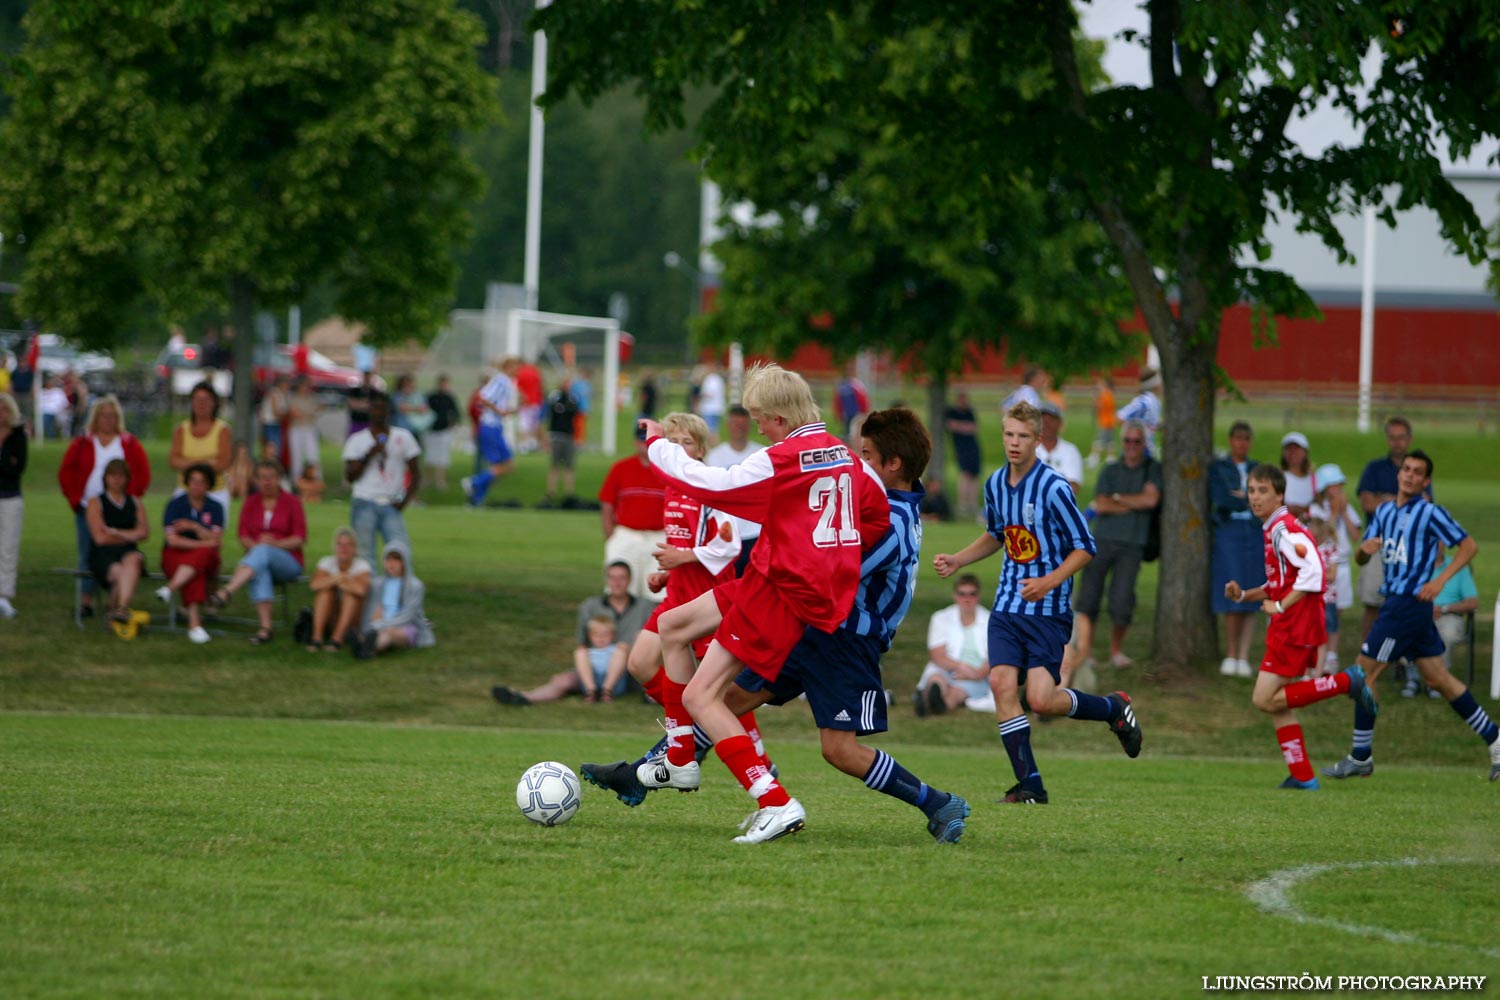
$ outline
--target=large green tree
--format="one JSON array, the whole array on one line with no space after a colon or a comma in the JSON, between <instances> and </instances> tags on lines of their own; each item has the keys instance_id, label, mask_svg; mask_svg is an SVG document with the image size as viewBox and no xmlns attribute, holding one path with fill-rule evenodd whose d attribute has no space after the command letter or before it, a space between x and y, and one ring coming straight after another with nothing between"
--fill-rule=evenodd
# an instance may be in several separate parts
<instances>
[{"instance_id":1,"label":"large green tree","mask_svg":"<svg viewBox=\"0 0 1500 1000\"><path fill-rule=\"evenodd\" d=\"M803 127L825 103L860 103L888 137L920 152L909 161L949 201L986 190L992 178L1037 173L1052 187L1078 195L1109 242L1162 359L1166 395L1164 541L1155 636L1158 662L1183 666L1212 660L1216 646L1209 604L1206 468L1211 458L1220 320L1224 308L1248 300L1265 320L1316 312L1291 276L1266 268L1268 220L1281 213L1347 257L1336 219L1369 205L1390 223L1397 210L1424 204L1436 212L1454 249L1477 262L1485 257L1485 233L1473 208L1442 175L1441 141L1462 157L1500 130L1500 7L1480 0L1424 3L1411 21L1394 22L1398 8L1381 0L1286 0L1257 4L1200 4L1146 0L1143 25L1129 39L1147 49L1152 74L1149 85L1100 83L1080 68L1076 13L1071 0L1007 3L971 0L925 5L864 0L826 0L798 5L686 4L656 0L623 6L560 4L540 15L568 54L563 84L588 92L627 82L645 96L658 121L678 120L684 87L718 87L719 98L698 124L711 162L718 156L817 161L838 144ZM947 52L871 84L835 43L848 23L873 23L916 51L941 45ZM1325 101L1346 117L1363 139L1313 154L1289 140L1286 127ZM1363 79L1362 60L1373 49L1381 64L1373 80Z\"/></svg>"},{"instance_id":2,"label":"large green tree","mask_svg":"<svg viewBox=\"0 0 1500 1000\"><path fill-rule=\"evenodd\" d=\"M1083 216L1081 201L1034 172L1006 166L957 189L944 178L944 151L924 148L890 127L892 109L933 82L933 67L971 60L973 50L1004 36L1003 25L985 25L988 41L931 31L931 14L912 9L850 4L833 11L815 7L758 11L742 34L767 44L742 44L723 79L685 65L668 82L718 88L700 124L701 156L729 202L752 202L758 217L745 225L726 218L727 234L713 249L725 265L717 307L700 325L707 339L785 353L811 338L844 358L865 347L885 351L927 373L930 422L940 428L949 381L973 364L982 348L1001 348L1065 374L1116 361L1127 345L1118 321L1129 312L1129 294L1102 234ZM640 80L654 124L665 128L682 120L678 97L654 92L660 52L629 41L640 25L619 23L616 10L573 4L555 16L559 52L548 104L571 92L593 101L622 80ZM1035 69L996 64L967 96L966 114L987 116L1001 126ZM773 121L762 104L738 96L751 91L785 95ZM787 70L781 39L796 39L798 64ZM945 435L937 433L933 470L943 472ZM613 61L600 66L600 45L611 48ZM952 115L953 102L931 102Z\"/></svg>"},{"instance_id":3,"label":"large green tree","mask_svg":"<svg viewBox=\"0 0 1500 1000\"><path fill-rule=\"evenodd\" d=\"M0 130L2 230L27 236L27 258L19 304L24 313L85 344L107 346L115 339L122 307L145 300L173 318L225 303L238 331L236 364L249 371L256 308L294 301L298 287L325 280L335 289L341 313L368 323L376 342L431 336L447 308L456 271L451 248L465 233L468 203L479 193L481 178L457 144L461 133L485 123L495 109L493 87L474 57L483 32L476 20L446 0L307 0L271 5L255 0L38 0L26 14L27 43L6 78L13 114ZM235 383L236 420L249 424L250 378Z\"/></svg>"}]
</instances>

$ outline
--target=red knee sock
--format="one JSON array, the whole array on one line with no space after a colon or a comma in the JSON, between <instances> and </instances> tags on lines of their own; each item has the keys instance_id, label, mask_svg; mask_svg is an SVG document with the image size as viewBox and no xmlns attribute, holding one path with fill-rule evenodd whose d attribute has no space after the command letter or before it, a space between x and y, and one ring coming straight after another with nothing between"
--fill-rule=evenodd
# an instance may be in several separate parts
<instances>
[{"instance_id":1,"label":"red knee sock","mask_svg":"<svg viewBox=\"0 0 1500 1000\"><path fill-rule=\"evenodd\" d=\"M1313 780L1314 773L1311 765L1307 758L1302 728L1299 723L1277 728L1276 735L1291 776L1299 781L1305 782Z\"/></svg>"},{"instance_id":2,"label":"red knee sock","mask_svg":"<svg viewBox=\"0 0 1500 1000\"><path fill-rule=\"evenodd\" d=\"M653 701L660 705L664 705L662 687L666 676L664 667L658 667L656 673L643 686L645 694Z\"/></svg>"},{"instance_id":3,"label":"red knee sock","mask_svg":"<svg viewBox=\"0 0 1500 1000\"><path fill-rule=\"evenodd\" d=\"M1297 682L1284 687L1288 708L1295 708L1330 698L1340 694L1347 694L1350 688L1350 678L1346 670L1333 675Z\"/></svg>"},{"instance_id":4,"label":"red knee sock","mask_svg":"<svg viewBox=\"0 0 1500 1000\"><path fill-rule=\"evenodd\" d=\"M662 701L669 740L668 761L675 766L684 766L695 761L695 747L692 735L693 719L683 705L682 698L686 685L673 681L664 671L660 674Z\"/></svg>"},{"instance_id":5,"label":"red knee sock","mask_svg":"<svg viewBox=\"0 0 1500 1000\"><path fill-rule=\"evenodd\" d=\"M790 797L776 779L770 775L768 767L755 749L752 740L747 736L735 736L716 744L715 751L729 770L761 807L786 805Z\"/></svg>"}]
</instances>

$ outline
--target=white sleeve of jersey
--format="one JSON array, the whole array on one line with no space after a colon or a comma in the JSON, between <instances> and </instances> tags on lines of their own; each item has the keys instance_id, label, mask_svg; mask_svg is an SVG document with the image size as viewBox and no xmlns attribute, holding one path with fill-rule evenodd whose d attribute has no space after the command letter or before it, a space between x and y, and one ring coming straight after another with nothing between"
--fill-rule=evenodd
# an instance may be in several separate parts
<instances>
[{"instance_id":1,"label":"white sleeve of jersey","mask_svg":"<svg viewBox=\"0 0 1500 1000\"><path fill-rule=\"evenodd\" d=\"M707 519L711 514L715 519L719 528L728 525L731 531L731 539L725 542L718 529L711 533L703 545L695 546L692 550L699 561L709 573L716 576L737 559L740 553L742 544L733 518L704 506L701 516Z\"/></svg>"},{"instance_id":2,"label":"white sleeve of jersey","mask_svg":"<svg viewBox=\"0 0 1500 1000\"><path fill-rule=\"evenodd\" d=\"M1298 572L1291 589L1313 593L1322 593L1324 588L1324 572L1322 560L1318 553L1316 542L1307 534L1288 530L1281 532L1278 547L1281 554Z\"/></svg>"}]
</instances>

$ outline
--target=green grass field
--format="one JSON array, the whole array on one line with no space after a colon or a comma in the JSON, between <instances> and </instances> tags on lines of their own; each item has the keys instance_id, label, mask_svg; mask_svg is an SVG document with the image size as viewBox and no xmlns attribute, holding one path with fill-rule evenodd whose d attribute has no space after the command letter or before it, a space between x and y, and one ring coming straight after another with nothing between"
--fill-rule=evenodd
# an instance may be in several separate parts
<instances>
[{"instance_id":1,"label":"green grass field","mask_svg":"<svg viewBox=\"0 0 1500 1000\"><path fill-rule=\"evenodd\" d=\"M160 631L123 644L101 629L71 627L71 583L47 570L73 564L73 523L54 487L57 447L39 452L29 473L18 620L0 623L0 983L3 996L860 996L956 996L1001 990L1028 996L1188 995L1214 975L1500 974L1490 905L1500 880L1500 784L1488 784L1485 750L1445 704L1383 694L1374 777L1303 796L1274 790L1284 773L1270 725L1249 706L1249 682L1219 678L1215 664L1168 682L1143 665L1102 678L1131 691L1147 736L1142 759L1128 761L1102 727L1062 721L1034 729L1033 744L1054 799L1045 809L993 805L1011 777L991 719L971 713L916 720L905 697L925 661L926 620L949 592L929 571L885 669L897 698L882 746L925 780L968 796L975 809L963 844L936 848L919 813L823 765L805 704L760 713L768 745L810 818L802 836L753 849L729 843L751 803L713 762L697 795L658 794L633 811L589 785L573 822L550 830L526 822L512 805L515 780L535 760L607 760L639 754L658 734L650 708L630 699L596 707L571 700L521 710L497 707L487 693L497 680L526 687L567 666L575 602L597 586L601 543L596 514L523 510L459 511L456 488L409 513L418 573L426 580L439 647L363 663L277 644L257 650L232 633L202 648ZM1449 425L1418 436L1439 461L1438 494L1479 541L1482 612L1500 581L1489 553L1500 550L1495 449L1484 435ZM1351 710L1343 700L1301 712L1315 766L1347 751ZM1315 457L1356 469L1381 443L1334 428L1313 433ZM338 501L310 509L311 554L321 553L349 508ZM1310 864L1278 911L1251 900L1256 883ZM499 495L535 500L546 466L527 458ZM1147 655L1155 568L1143 578L1132 654ZM926 554L964 545L976 525L930 525ZM597 490L605 461L584 458L579 492ZM1490 624L1481 626L1479 688L1487 689ZM1255 417L1266 441L1280 435L1271 412ZM1354 653L1353 618L1346 620L1344 653ZM164 490L147 497L159 517Z\"/></svg>"}]
</instances>

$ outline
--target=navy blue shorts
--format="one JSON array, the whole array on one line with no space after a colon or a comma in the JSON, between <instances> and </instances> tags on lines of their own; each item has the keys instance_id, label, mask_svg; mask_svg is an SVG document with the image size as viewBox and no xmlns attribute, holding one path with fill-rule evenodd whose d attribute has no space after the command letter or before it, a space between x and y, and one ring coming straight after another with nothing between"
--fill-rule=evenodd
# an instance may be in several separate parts
<instances>
[{"instance_id":1,"label":"navy blue shorts","mask_svg":"<svg viewBox=\"0 0 1500 1000\"><path fill-rule=\"evenodd\" d=\"M1415 596L1388 596L1380 608L1379 614L1361 648L1361 653L1381 663L1388 663L1404 657L1410 660L1441 656L1446 648L1437 629L1433 614L1433 603L1420 601Z\"/></svg>"},{"instance_id":2,"label":"navy blue shorts","mask_svg":"<svg viewBox=\"0 0 1500 1000\"><path fill-rule=\"evenodd\" d=\"M880 660L883 650L876 640L841 629L831 635L809 627L787 658L776 679L769 682L753 671L746 669L736 679L737 685L749 692L769 691L771 705L784 705L805 693L818 728L852 731L859 736L887 731L887 708L881 674Z\"/></svg>"},{"instance_id":3,"label":"navy blue shorts","mask_svg":"<svg viewBox=\"0 0 1500 1000\"><path fill-rule=\"evenodd\" d=\"M1046 668L1055 681L1060 681L1060 669L1064 648L1071 636L1074 617L1071 612L1063 615L1025 615L994 611L990 616L988 628L988 654L991 667L1003 665L1017 667L1024 671L1034 667Z\"/></svg>"},{"instance_id":4,"label":"navy blue shorts","mask_svg":"<svg viewBox=\"0 0 1500 1000\"><path fill-rule=\"evenodd\" d=\"M491 465L502 464L511 460L512 453L505 438L503 428L491 425L481 424L478 431L477 447L486 464Z\"/></svg>"}]
</instances>

